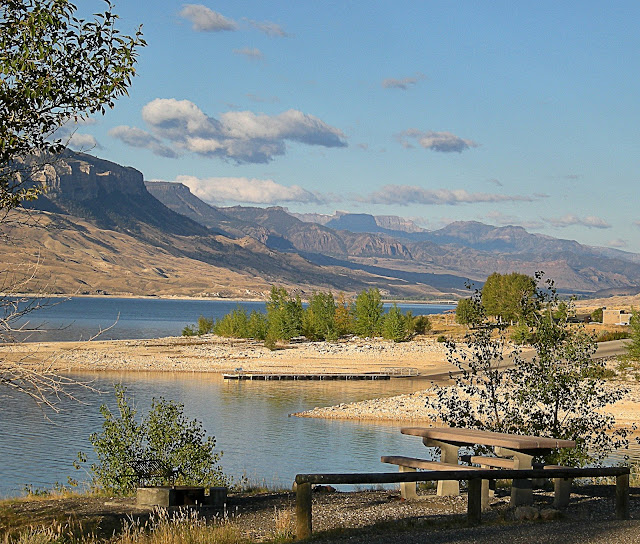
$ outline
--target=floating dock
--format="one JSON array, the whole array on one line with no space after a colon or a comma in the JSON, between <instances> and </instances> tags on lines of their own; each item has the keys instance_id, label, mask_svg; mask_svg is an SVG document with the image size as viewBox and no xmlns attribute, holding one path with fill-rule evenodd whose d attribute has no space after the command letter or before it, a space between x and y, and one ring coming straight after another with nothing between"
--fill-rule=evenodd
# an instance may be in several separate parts
<instances>
[{"instance_id":1,"label":"floating dock","mask_svg":"<svg viewBox=\"0 0 640 544\"><path fill-rule=\"evenodd\" d=\"M240 369L233 373L224 373L223 378L227 380L260 380L264 381L277 380L339 380L390 380L391 378L414 377L418 375L417 370L412 368L386 368L379 372L355 373L280 373L272 373L243 371Z\"/></svg>"}]
</instances>

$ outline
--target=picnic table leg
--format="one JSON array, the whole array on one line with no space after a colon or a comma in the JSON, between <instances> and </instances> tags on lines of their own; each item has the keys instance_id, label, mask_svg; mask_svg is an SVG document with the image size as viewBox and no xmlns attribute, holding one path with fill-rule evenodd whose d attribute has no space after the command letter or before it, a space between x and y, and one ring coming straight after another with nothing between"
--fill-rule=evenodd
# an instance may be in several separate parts
<instances>
[{"instance_id":1,"label":"picnic table leg","mask_svg":"<svg viewBox=\"0 0 640 544\"><path fill-rule=\"evenodd\" d=\"M532 483L530 479L514 479L512 482L511 499L510 503L512 507L523 505L529 505L533 504L533 498ZM529 455L502 447L495 447L496 454L503 457L513 457L515 469L532 469L533 456Z\"/></svg>"},{"instance_id":2,"label":"picnic table leg","mask_svg":"<svg viewBox=\"0 0 640 544\"><path fill-rule=\"evenodd\" d=\"M441 456L440 461L444 463L457 464L459 463L459 447L455 445L437 440L425 438L423 440L424 445L428 447L438 447L441 451ZM440 480L437 484L437 496L456 496L460 494L459 480Z\"/></svg>"},{"instance_id":3,"label":"picnic table leg","mask_svg":"<svg viewBox=\"0 0 640 544\"><path fill-rule=\"evenodd\" d=\"M468 503L467 520L469 525L476 525L480 523L483 509L482 498L482 484L487 480L481 480L477 478L468 479Z\"/></svg>"},{"instance_id":4,"label":"picnic table leg","mask_svg":"<svg viewBox=\"0 0 640 544\"><path fill-rule=\"evenodd\" d=\"M408 500L413 499L417 499L417 495L416 491L417 483L415 482L401 482L400 486L401 490L401 498ZM399 472L416 472L415 468L408 467L400 465L399 468Z\"/></svg>"}]
</instances>

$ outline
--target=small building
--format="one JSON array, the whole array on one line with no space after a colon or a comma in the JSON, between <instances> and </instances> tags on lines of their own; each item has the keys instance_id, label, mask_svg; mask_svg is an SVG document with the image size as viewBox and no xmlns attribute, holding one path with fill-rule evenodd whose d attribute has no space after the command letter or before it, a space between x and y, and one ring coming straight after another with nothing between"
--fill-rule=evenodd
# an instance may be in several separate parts
<instances>
[{"instance_id":1,"label":"small building","mask_svg":"<svg viewBox=\"0 0 640 544\"><path fill-rule=\"evenodd\" d=\"M631 313L624 310L615 310L603 309L602 324L619 325L629 325L630 323Z\"/></svg>"}]
</instances>

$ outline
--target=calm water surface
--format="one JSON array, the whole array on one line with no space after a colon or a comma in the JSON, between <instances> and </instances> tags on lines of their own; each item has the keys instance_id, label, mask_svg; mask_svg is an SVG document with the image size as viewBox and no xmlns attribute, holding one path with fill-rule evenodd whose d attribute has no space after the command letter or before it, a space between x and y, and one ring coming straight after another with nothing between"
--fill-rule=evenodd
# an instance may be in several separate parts
<instances>
[{"instance_id":1,"label":"calm water surface","mask_svg":"<svg viewBox=\"0 0 640 544\"><path fill-rule=\"evenodd\" d=\"M152 338L180 335L185 326L196 322L199 316L219 318L240 306L249 312L253 310L265 312L265 302L243 302L214 300L142 299L99 297L78 297L67 299L51 299L50 305L28 315L28 327L41 329L24 336L25 341L65 341L86 340L103 331L100 335L100 340ZM414 315L439 313L455 307L450 305L422 304L402 304L398 306L404 311L411 310Z\"/></svg>"},{"instance_id":2,"label":"calm water surface","mask_svg":"<svg viewBox=\"0 0 640 544\"><path fill-rule=\"evenodd\" d=\"M66 483L67 476L84 479L71 465L79 450L92 454L88 436L99 429L103 419L97 410L102 402L113 406L113 382L126 384L140 414L147 412L152 397L163 397L184 403L187 417L200 419L208 433L216 437L218 448L224 451L222 463L225 472L238 480L243 474L253 481L290 487L296 472L384 471L379 456L397 454L423 457L427 452L419 439L400 435L400 425L360 423L289 417L292 412L349 401L410 392L426 387L428 382L402 379L367 382L252 382L224 381L220 374L200 373L112 373L75 375L96 380L93 385L109 393L99 395L80 390L75 393L84 404L64 403L62 412L50 415L48 421L39 409L23 397L3 397L0 413L0 456L1 461L0 496L19 495L26 483L38 488L50 488L57 482Z\"/></svg>"}]
</instances>

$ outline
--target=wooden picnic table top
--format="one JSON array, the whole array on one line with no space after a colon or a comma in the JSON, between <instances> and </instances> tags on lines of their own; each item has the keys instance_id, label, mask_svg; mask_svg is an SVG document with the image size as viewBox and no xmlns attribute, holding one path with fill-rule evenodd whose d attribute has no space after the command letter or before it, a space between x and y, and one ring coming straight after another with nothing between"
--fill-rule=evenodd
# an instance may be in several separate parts
<instances>
[{"instance_id":1,"label":"wooden picnic table top","mask_svg":"<svg viewBox=\"0 0 640 544\"><path fill-rule=\"evenodd\" d=\"M521 435L517 435L472 429L443 427L406 427L401 429L401 433L463 446L476 444L488 446L501 447L516 450L547 450L559 448L572 448L576 446L576 441L552 438Z\"/></svg>"}]
</instances>

